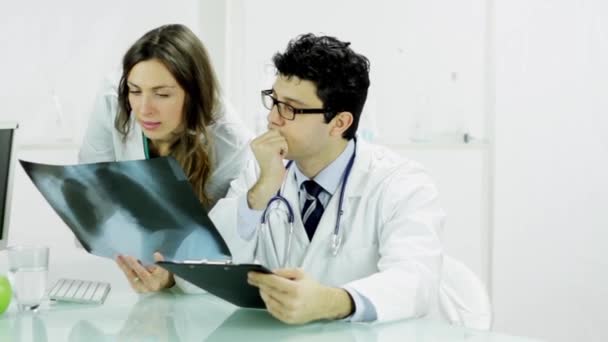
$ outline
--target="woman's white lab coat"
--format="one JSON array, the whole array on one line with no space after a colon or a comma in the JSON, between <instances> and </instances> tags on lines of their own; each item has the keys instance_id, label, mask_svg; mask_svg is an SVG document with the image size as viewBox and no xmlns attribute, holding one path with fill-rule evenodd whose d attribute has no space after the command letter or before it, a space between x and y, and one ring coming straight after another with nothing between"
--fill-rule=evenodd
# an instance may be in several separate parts
<instances>
[{"instance_id":1,"label":"woman's white lab coat","mask_svg":"<svg viewBox=\"0 0 608 342\"><path fill-rule=\"evenodd\" d=\"M145 159L141 127L132 119L128 138L123 141L122 136L115 128L114 124L118 111L117 87L118 83L117 75L105 80L89 120L88 126L78 157L79 163L88 163ZM246 166L250 156L248 144L251 138L251 134L244 126L238 117L222 101L216 114L217 122L208 129L209 134L213 143L212 160L212 173L208 182L206 191L213 204L219 199L225 196L231 181L237 178Z\"/></svg>"},{"instance_id":2,"label":"woman's white lab coat","mask_svg":"<svg viewBox=\"0 0 608 342\"><path fill-rule=\"evenodd\" d=\"M378 320L382 321L420 316L435 311L442 256L442 249L438 233L443 223L444 213L439 204L437 190L431 179L417 163L404 160L385 148L358 141L355 162L345 190L342 219L340 229L343 239L341 248L337 256L332 256L330 245L336 219L339 195L333 196L325 210L312 241L308 242L299 211L298 194L293 165L289 170L281 193L296 211L294 234L287 266L299 267L323 284L333 286L348 286L369 299L375 308ZM267 227L259 224L253 238L246 240L240 236L236 226L238 204L257 178L258 170L252 162L249 171L233 182L227 198L220 200L211 213L211 217L226 240L236 262L250 261L253 257L269 267L274 268L280 266L288 237L287 225L278 223L273 226L274 241L276 245L276 253Z\"/></svg>"}]
</instances>

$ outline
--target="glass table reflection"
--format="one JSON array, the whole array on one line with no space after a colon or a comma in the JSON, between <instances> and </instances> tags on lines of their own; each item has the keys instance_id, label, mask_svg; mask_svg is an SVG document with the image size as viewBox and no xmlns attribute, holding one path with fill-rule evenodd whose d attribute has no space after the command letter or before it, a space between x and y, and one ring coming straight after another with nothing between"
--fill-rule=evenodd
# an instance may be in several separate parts
<instances>
[{"instance_id":1,"label":"glass table reflection","mask_svg":"<svg viewBox=\"0 0 608 342\"><path fill-rule=\"evenodd\" d=\"M278 321L262 310L240 309L211 295L178 295L166 292L141 297L133 304L118 305L84 306L80 304L54 304L36 314L25 315L14 311L0 317L0 341L34 341L38 342L62 340L95 342L102 341L229 341L237 340L260 341L286 340L291 341L456 341L524 342L528 339L492 333L475 331L425 320L416 320L377 324L362 324L342 322L321 322L300 326L290 326Z\"/></svg>"},{"instance_id":2,"label":"glass table reflection","mask_svg":"<svg viewBox=\"0 0 608 342\"><path fill-rule=\"evenodd\" d=\"M36 342L57 341L221 341L244 340L248 342L281 340L298 341L446 341L501 342L521 342L533 340L490 332L481 332L423 319L374 324L339 322L320 322L299 326L290 326L275 319L263 310L241 309L209 294L185 295L167 291L155 294L139 295L133 292L113 260L93 256L81 250L52 249L49 273L49 287L58 279L63 277L88 280L103 280L111 283L112 289L103 305L91 305L47 302L37 313L19 313L13 300L8 311L0 316L0 341L32 341ZM6 272L6 254L0 251L0 275Z\"/></svg>"}]
</instances>

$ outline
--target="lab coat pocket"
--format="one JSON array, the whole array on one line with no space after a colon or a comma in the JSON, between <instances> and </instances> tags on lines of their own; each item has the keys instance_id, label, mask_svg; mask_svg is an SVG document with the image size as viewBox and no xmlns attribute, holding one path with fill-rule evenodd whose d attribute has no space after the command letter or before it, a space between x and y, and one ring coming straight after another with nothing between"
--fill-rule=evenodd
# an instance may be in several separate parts
<instances>
[{"instance_id":1,"label":"lab coat pocket","mask_svg":"<svg viewBox=\"0 0 608 342\"><path fill-rule=\"evenodd\" d=\"M338 286L343 285L347 283L367 276L376 272L379 258L378 249L378 245L374 243L366 246L346 246L334 257L332 261L328 263L328 274L332 274L332 284Z\"/></svg>"}]
</instances>

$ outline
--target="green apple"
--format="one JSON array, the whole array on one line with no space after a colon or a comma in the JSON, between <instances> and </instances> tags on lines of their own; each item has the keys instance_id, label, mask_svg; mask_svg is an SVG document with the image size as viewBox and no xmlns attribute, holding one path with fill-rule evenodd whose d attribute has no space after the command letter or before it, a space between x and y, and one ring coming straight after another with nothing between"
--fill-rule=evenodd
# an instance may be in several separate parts
<instances>
[{"instance_id":1,"label":"green apple","mask_svg":"<svg viewBox=\"0 0 608 342\"><path fill-rule=\"evenodd\" d=\"M12 296L12 290L9 281L6 276L4 276L0 275L0 314L4 313L4 312L8 307L10 303Z\"/></svg>"}]
</instances>

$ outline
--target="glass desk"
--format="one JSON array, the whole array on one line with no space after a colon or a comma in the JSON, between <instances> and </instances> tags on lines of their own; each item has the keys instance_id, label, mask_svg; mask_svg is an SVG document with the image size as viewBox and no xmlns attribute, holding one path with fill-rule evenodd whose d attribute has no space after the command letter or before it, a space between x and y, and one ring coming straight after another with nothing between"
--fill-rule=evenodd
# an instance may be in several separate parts
<instances>
[{"instance_id":1,"label":"glass desk","mask_svg":"<svg viewBox=\"0 0 608 342\"><path fill-rule=\"evenodd\" d=\"M488 332L481 332L423 319L374 324L338 322L321 322L300 326L287 325L273 318L264 310L240 309L209 294L189 295L175 294L168 291L149 295L138 295L131 290L119 269L112 260L91 256L80 250L62 250L60 255L52 248L49 272L49 286L61 277L109 281L113 287L104 305L91 305L64 303L48 303L37 313L18 313L14 301L7 312L0 316L0 341L84 341L88 342L105 341L262 341L288 340L293 341L465 341L516 342L533 341L529 339ZM6 252L0 252L0 274L6 274Z\"/></svg>"}]
</instances>

